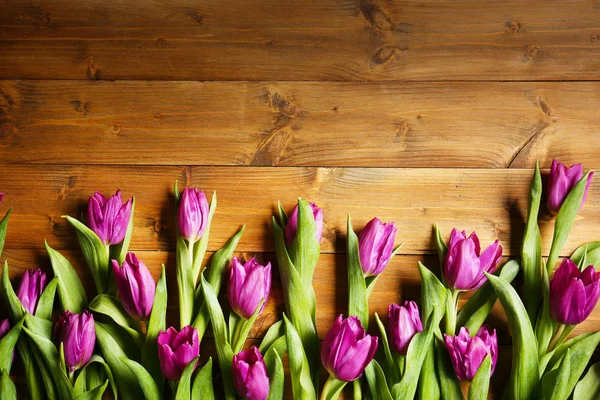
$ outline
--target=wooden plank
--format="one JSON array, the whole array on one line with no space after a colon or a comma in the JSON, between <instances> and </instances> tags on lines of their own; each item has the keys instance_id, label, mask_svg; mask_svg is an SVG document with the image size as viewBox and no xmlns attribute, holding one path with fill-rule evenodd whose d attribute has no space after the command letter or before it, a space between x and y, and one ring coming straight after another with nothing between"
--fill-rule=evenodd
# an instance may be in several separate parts
<instances>
[{"instance_id":1,"label":"wooden plank","mask_svg":"<svg viewBox=\"0 0 600 400\"><path fill-rule=\"evenodd\" d=\"M53 2L2 0L0 20L0 77L14 79L97 79L206 80L587 80L600 78L600 9L594 0L552 2L551 6L539 0L498 2L490 0L473 2L467 0L419 1L350 0L331 2L305 0L294 2L237 0L207 1L178 0L173 2L150 1L142 4L130 1L100 3L63 0Z\"/></svg>"},{"instance_id":2,"label":"wooden plank","mask_svg":"<svg viewBox=\"0 0 600 400\"><path fill-rule=\"evenodd\" d=\"M124 197L136 195L136 208L131 248L137 250L159 250L174 249L174 219L172 189L174 181L200 187L210 194L215 189L218 194L218 206L211 231L210 250L217 250L243 224L248 225L239 245L240 251L272 252L271 215L275 212L278 199L290 211L299 196L316 202L325 209L322 252L345 252L346 215L351 212L357 230L375 215L386 221L395 221L399 228L397 242L404 242L403 254L433 253L432 225L437 222L446 235L455 227L477 232L484 247L498 237L506 255L519 255L529 186L532 170L479 169L282 168L252 167L245 168L229 167L39 166L5 165L0 177L0 187L5 194L1 212L12 206L13 210L7 236L6 248L43 248L44 238L57 249L73 249L78 247L74 231L61 216L67 214L80 217L86 210L88 197L96 190L109 194L121 187ZM563 251L566 256L582 243L600 238L600 185L593 184ZM540 222L546 253L552 236L553 220L549 215L542 214Z\"/></svg>"},{"instance_id":3,"label":"wooden plank","mask_svg":"<svg viewBox=\"0 0 600 400\"><path fill-rule=\"evenodd\" d=\"M600 167L600 83L588 82L566 83L379 83L249 82L100 82L56 81L0 81L0 163L217 165L341 166L398 167L507 167L532 168L537 158L543 167L549 167L553 157L568 163L584 162L587 167Z\"/></svg>"}]
</instances>

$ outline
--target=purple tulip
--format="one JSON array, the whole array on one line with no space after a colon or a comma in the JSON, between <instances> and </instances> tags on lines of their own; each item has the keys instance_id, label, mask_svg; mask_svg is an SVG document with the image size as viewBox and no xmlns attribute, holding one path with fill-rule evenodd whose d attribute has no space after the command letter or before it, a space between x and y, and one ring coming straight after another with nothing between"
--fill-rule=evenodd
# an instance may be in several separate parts
<instances>
[{"instance_id":1,"label":"purple tulip","mask_svg":"<svg viewBox=\"0 0 600 400\"><path fill-rule=\"evenodd\" d=\"M40 296L41 296L45 288L47 281L47 276L41 269L30 269L25 272L22 278L17 291L17 296L26 310L31 314L35 314Z\"/></svg>"},{"instance_id":2,"label":"purple tulip","mask_svg":"<svg viewBox=\"0 0 600 400\"><path fill-rule=\"evenodd\" d=\"M130 219L132 204L131 197L124 205L122 202L121 193L119 189L115 194L107 200L100 192L96 191L94 195L90 197L88 207L87 217L89 226L96 234L105 245L113 245L121 243L124 239Z\"/></svg>"},{"instance_id":3,"label":"purple tulip","mask_svg":"<svg viewBox=\"0 0 600 400\"><path fill-rule=\"evenodd\" d=\"M390 347L396 352L402 355L406 355L410 342L415 334L423 330L422 323L420 318L418 306L414 301L405 301L403 305L391 304L388 307L388 331L390 339Z\"/></svg>"},{"instance_id":4,"label":"purple tulip","mask_svg":"<svg viewBox=\"0 0 600 400\"><path fill-rule=\"evenodd\" d=\"M195 242L201 238L208 222L209 214L209 205L206 197L203 191L200 191L196 188L185 188L180 198L178 214L178 226L181 236L185 239L191 242Z\"/></svg>"},{"instance_id":5,"label":"purple tulip","mask_svg":"<svg viewBox=\"0 0 600 400\"><path fill-rule=\"evenodd\" d=\"M475 290L482 286L487 279L483 272L493 273L502 254L502 249L497 240L480 254L480 246L479 239L474 231L467 239L465 231L459 232L454 228L451 233L449 245L443 270L444 277L448 286L453 289L464 290Z\"/></svg>"},{"instance_id":6,"label":"purple tulip","mask_svg":"<svg viewBox=\"0 0 600 400\"><path fill-rule=\"evenodd\" d=\"M190 326L186 326L178 333L172 326L166 331L160 331L157 339L159 360L163 375L168 379L174 381L179 381L185 368L200 352L200 344L197 329Z\"/></svg>"},{"instance_id":7,"label":"purple tulip","mask_svg":"<svg viewBox=\"0 0 600 400\"><path fill-rule=\"evenodd\" d=\"M321 354L321 359L322 363L329 373L339 380L346 381L352 381L361 376L364 370L372 360L378 347L378 338L367 334L357 316L353 316L343 319L343 315L339 315L326 335L322 343Z\"/></svg>"},{"instance_id":8,"label":"purple tulip","mask_svg":"<svg viewBox=\"0 0 600 400\"><path fill-rule=\"evenodd\" d=\"M7 335L10 330L10 324L8 319L5 319L0 322L0 340L5 336ZM12 358L14 361L14 351L13 349Z\"/></svg>"},{"instance_id":9,"label":"purple tulip","mask_svg":"<svg viewBox=\"0 0 600 400\"><path fill-rule=\"evenodd\" d=\"M567 167L563 164L553 159L549 177L548 186L549 190L547 202L547 207L550 212L556 214L560 209L564 201L569 193L576 184L583 176L582 164L576 164L570 167ZM592 181L594 173L593 172L589 174L583 198L582 197L581 208L585 201L589 187Z\"/></svg>"},{"instance_id":10,"label":"purple tulip","mask_svg":"<svg viewBox=\"0 0 600 400\"><path fill-rule=\"evenodd\" d=\"M475 336L471 337L467 328L463 327L460 330L459 335L455 336L444 335L445 343L456 374L459 379L465 381L471 381L485 358L489 353L491 356L491 374L493 374L496 365L498 353L498 347L496 331L487 325L483 325L479 330Z\"/></svg>"},{"instance_id":11,"label":"purple tulip","mask_svg":"<svg viewBox=\"0 0 600 400\"><path fill-rule=\"evenodd\" d=\"M73 314L67 310L59 317L54 329L54 333L58 343L63 343L64 349L65 361L70 373L71 373L85 365L90 359L93 353L96 339L94 319L93 315L86 310L80 314Z\"/></svg>"},{"instance_id":12,"label":"purple tulip","mask_svg":"<svg viewBox=\"0 0 600 400\"><path fill-rule=\"evenodd\" d=\"M254 346L247 350L240 352L233 357L232 368L232 372L235 390L244 398L250 400L266 400L269 394L269 378L267 374L266 366L263 357L257 347Z\"/></svg>"},{"instance_id":13,"label":"purple tulip","mask_svg":"<svg viewBox=\"0 0 600 400\"><path fill-rule=\"evenodd\" d=\"M144 263L136 257L135 253L129 252L120 268L117 260L112 260L113 271L118 290L123 302L124 307L129 314L138 319L144 320L148 320L153 307L155 292L155 283L150 272Z\"/></svg>"},{"instance_id":14,"label":"purple tulip","mask_svg":"<svg viewBox=\"0 0 600 400\"><path fill-rule=\"evenodd\" d=\"M581 323L590 315L597 303L600 296L600 272L596 272L593 265L589 265L582 273L577 267L573 261L569 259L564 259L557 271L550 285L550 313L554 320L562 324L573 325Z\"/></svg>"},{"instance_id":15,"label":"purple tulip","mask_svg":"<svg viewBox=\"0 0 600 400\"><path fill-rule=\"evenodd\" d=\"M298 205L296 205L293 210L286 224L284 232L287 246L291 245L296 236L297 227L298 221ZM316 233L319 243L322 239L323 221L323 210L314 203L308 202L312 210L316 226Z\"/></svg>"},{"instance_id":16,"label":"purple tulip","mask_svg":"<svg viewBox=\"0 0 600 400\"><path fill-rule=\"evenodd\" d=\"M0 192L0 204L3 200L4 198L4 193Z\"/></svg>"},{"instance_id":17,"label":"purple tulip","mask_svg":"<svg viewBox=\"0 0 600 400\"><path fill-rule=\"evenodd\" d=\"M360 233L359 238L359 251L361 266L366 277L380 275L387 266L390 260L393 250L394 242L397 230L393 222L387 223L383 223L377 218L373 218L366 225Z\"/></svg>"},{"instance_id":18,"label":"purple tulip","mask_svg":"<svg viewBox=\"0 0 600 400\"><path fill-rule=\"evenodd\" d=\"M259 312L263 311L269 296L271 285L271 264L269 263L264 267L253 257L243 265L236 256L232 258L229 283L228 288L228 296L231 307L239 316L247 319L251 317L262 300L265 300Z\"/></svg>"}]
</instances>

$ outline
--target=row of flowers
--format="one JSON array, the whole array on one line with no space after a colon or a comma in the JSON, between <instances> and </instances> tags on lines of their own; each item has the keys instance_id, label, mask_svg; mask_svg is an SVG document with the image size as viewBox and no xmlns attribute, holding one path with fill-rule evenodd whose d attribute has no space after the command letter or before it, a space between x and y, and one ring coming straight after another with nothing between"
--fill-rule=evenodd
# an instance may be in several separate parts
<instances>
[{"instance_id":1,"label":"row of flowers","mask_svg":"<svg viewBox=\"0 0 600 400\"><path fill-rule=\"evenodd\" d=\"M273 221L274 241L286 308L283 318L270 327L259 346L243 349L254 322L263 311L271 290L271 264L262 265L255 257L244 262L232 255L243 233L244 226L203 267L212 220L217 204L216 193L209 202L203 191L193 188L175 189L178 227L176 265L180 329L166 326L167 294L164 264L159 282L155 282L144 262L128 249L133 227L135 198L123 202L120 192L108 198L97 192L89 198L86 223L65 216L75 229L85 259L93 277L97 294L91 301L74 269L66 258L46 244L52 265L53 277L39 269L26 270L15 293L8 276L8 262L3 269L1 291L10 315L0 325L0 390L0 398L17 398L16 389L9 376L15 352L23 363L30 398L100 399L109 386L114 397L157 399L170 395L176 399L244 398L252 400L283 399L285 378L282 357L287 354L294 399L335 399L350 381L356 399L368 393L371 399L462 399L460 381L470 381L469 399L486 398L498 358L497 330L484 323L498 298L506 312L513 339L511 379L506 390L510 398L590 399L590 385L600 371L595 366L579 381L600 339L598 331L566 340L571 331L591 314L600 296L600 275L593 266L600 261L600 241L583 245L553 271L577 213L584 201L594 173L584 173L580 164L568 168L554 160L550 173L546 208L557 215L549 259L544 263L537 220L541 201L541 175L537 165L532 181L521 259L508 261L501 267L503 250L497 240L482 251L477 234L452 229L447 244L436 225L435 232L441 268L437 275L419 262L422 298L389 305L386 325L374 314L379 336L367 333L370 317L368 300L377 282L400 247L395 245L397 226L372 218L357 235L348 216L347 241L348 299L347 318L340 314L322 340L317 335L315 294L312 281L320 251L324 210L302 198L288 216L281 204ZM214 333L222 388L214 387L212 359L199 366L200 344L209 325ZM0 223L0 253L4 243L10 210ZM524 277L521 297L510 284L520 271ZM225 277L228 304L225 309L218 299ZM459 298L463 292L475 292L459 311ZM319 382L321 364L330 375L322 388ZM56 292L61 305L57 320L53 322Z\"/></svg>"}]
</instances>

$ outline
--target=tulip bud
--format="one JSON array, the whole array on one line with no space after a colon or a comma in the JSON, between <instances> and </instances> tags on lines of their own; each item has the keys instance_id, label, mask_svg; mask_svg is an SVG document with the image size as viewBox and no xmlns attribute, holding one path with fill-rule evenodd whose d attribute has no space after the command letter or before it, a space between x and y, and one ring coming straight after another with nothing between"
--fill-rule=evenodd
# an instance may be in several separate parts
<instances>
[{"instance_id":1,"label":"tulip bud","mask_svg":"<svg viewBox=\"0 0 600 400\"><path fill-rule=\"evenodd\" d=\"M467 239L465 231L460 232L453 228L451 233L449 245L443 270L444 277L448 286L453 289L464 290L475 290L482 286L487 279L483 272L493 273L502 254L502 249L497 240L487 248L480 255L480 246L479 239L474 231Z\"/></svg>"},{"instance_id":2,"label":"tulip bud","mask_svg":"<svg viewBox=\"0 0 600 400\"><path fill-rule=\"evenodd\" d=\"M112 260L113 272L118 290L126 310L130 315L137 319L148 320L153 307L155 292L155 283L150 272L144 263L136 257L135 253L129 252L120 268L117 260Z\"/></svg>"},{"instance_id":3,"label":"tulip bud","mask_svg":"<svg viewBox=\"0 0 600 400\"><path fill-rule=\"evenodd\" d=\"M465 381L471 381L485 358L489 353L491 356L491 374L493 374L496 365L498 349L496 331L487 325L483 325L474 337L470 337L469 330L463 326L460 330L459 335L455 336L444 335L445 343L456 374L459 379Z\"/></svg>"},{"instance_id":4,"label":"tulip bud","mask_svg":"<svg viewBox=\"0 0 600 400\"><path fill-rule=\"evenodd\" d=\"M422 323L420 318L418 306L414 301L405 301L403 305L391 304L388 307L388 329L390 341L390 347L396 352L402 355L406 355L410 342L415 334L423 330Z\"/></svg>"},{"instance_id":5,"label":"tulip bud","mask_svg":"<svg viewBox=\"0 0 600 400\"><path fill-rule=\"evenodd\" d=\"M378 338L367 334L357 316L353 316L343 319L343 315L339 315L326 335L322 343L321 354L321 360L323 365L332 376L341 381L352 381L361 376L364 370L372 360L378 347Z\"/></svg>"},{"instance_id":6,"label":"tulip bud","mask_svg":"<svg viewBox=\"0 0 600 400\"><path fill-rule=\"evenodd\" d=\"M269 262L265 267L258 263L255 258L252 258L243 265L236 256L231 261L230 277L228 288L228 296L231 308L240 316L247 319L251 317L262 300L265 300L259 312L263 311L270 292L271 284L271 265Z\"/></svg>"},{"instance_id":7,"label":"tulip bud","mask_svg":"<svg viewBox=\"0 0 600 400\"><path fill-rule=\"evenodd\" d=\"M550 285L550 313L553 319L561 324L574 325L581 323L590 315L597 303L600 296L600 272L596 272L593 265L588 266L582 273L577 267L573 261L569 259L565 259L557 270L553 279Z\"/></svg>"},{"instance_id":8,"label":"tulip bud","mask_svg":"<svg viewBox=\"0 0 600 400\"><path fill-rule=\"evenodd\" d=\"M254 346L247 350L242 351L233 357L232 368L232 373L235 390L244 398L250 400L266 400L269 394L269 379L263 357L257 347Z\"/></svg>"},{"instance_id":9,"label":"tulip bud","mask_svg":"<svg viewBox=\"0 0 600 400\"><path fill-rule=\"evenodd\" d=\"M87 217L89 226L96 234L105 245L113 245L121 243L124 239L130 219L132 204L131 197L124 205L122 202L121 193L119 189L114 195L107 199L100 193L97 190L94 195L90 197L88 207Z\"/></svg>"},{"instance_id":10,"label":"tulip bud","mask_svg":"<svg viewBox=\"0 0 600 400\"><path fill-rule=\"evenodd\" d=\"M183 238L191 242L195 242L201 238L208 222L209 214L209 205L206 197L203 191L200 191L196 188L185 188L180 198L178 214L178 228L180 233Z\"/></svg>"},{"instance_id":11,"label":"tulip bud","mask_svg":"<svg viewBox=\"0 0 600 400\"><path fill-rule=\"evenodd\" d=\"M90 359L93 353L96 339L94 319L93 315L86 310L80 314L73 314L67 309L59 318L55 326L54 333L59 343L63 343L64 351L65 361L70 373L71 373L85 365Z\"/></svg>"},{"instance_id":12,"label":"tulip bud","mask_svg":"<svg viewBox=\"0 0 600 400\"><path fill-rule=\"evenodd\" d=\"M45 288L47 280L46 274L41 269L30 269L25 272L22 278L17 291L17 296L26 310L31 314L35 314L40 296L41 296Z\"/></svg>"},{"instance_id":13,"label":"tulip bud","mask_svg":"<svg viewBox=\"0 0 600 400\"><path fill-rule=\"evenodd\" d=\"M286 240L286 245L290 246L296 236L297 227L298 221L298 205L296 205L293 210L287 222L284 232ZM309 204L312 210L316 226L316 233L319 243L322 239L323 219L323 210L316 205L315 203L309 202Z\"/></svg>"},{"instance_id":14,"label":"tulip bud","mask_svg":"<svg viewBox=\"0 0 600 400\"><path fill-rule=\"evenodd\" d=\"M568 167L561 163L553 160L548 182L548 192L547 207L550 212L556 214L560 209L564 201L569 193L578 181L582 178L583 174L582 165L578 164ZM593 172L589 174L583 198L582 197L581 207L583 206L588 190L593 178Z\"/></svg>"},{"instance_id":15,"label":"tulip bud","mask_svg":"<svg viewBox=\"0 0 600 400\"><path fill-rule=\"evenodd\" d=\"M178 333L172 326L166 331L160 331L157 339L158 347L158 353L161 369L164 376L171 381L179 381L185 368L200 352L200 344L197 329L190 326L186 326Z\"/></svg>"},{"instance_id":16,"label":"tulip bud","mask_svg":"<svg viewBox=\"0 0 600 400\"><path fill-rule=\"evenodd\" d=\"M375 276L380 274L387 266L390 260L393 250L394 242L397 230L393 222L387 223L383 223L377 218L372 218L363 229L360 233L359 238L359 248L360 262L365 276Z\"/></svg>"}]
</instances>

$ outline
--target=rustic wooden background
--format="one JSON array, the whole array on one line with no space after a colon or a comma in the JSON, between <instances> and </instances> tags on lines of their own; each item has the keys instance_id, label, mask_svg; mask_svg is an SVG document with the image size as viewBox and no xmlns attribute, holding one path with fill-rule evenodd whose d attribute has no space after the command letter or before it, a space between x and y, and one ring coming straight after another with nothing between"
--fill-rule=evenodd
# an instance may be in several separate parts
<instances>
[{"instance_id":1,"label":"rustic wooden background","mask_svg":"<svg viewBox=\"0 0 600 400\"><path fill-rule=\"evenodd\" d=\"M385 315L387 303L419 297L417 259L436 269L431 225L437 221L446 234L454 227L477 231L484 246L499 237L507 257L519 255L528 187L535 159L546 170L554 157L568 164L583 161L585 168L600 168L600 8L598 0L556 1L431 1L381 0L283 1L279 0L161 1L0 0L0 190L7 194L0 211L14 207L3 257L9 260L11 276L17 279L27 267L49 267L43 247L44 239L71 259L92 291L91 279L80 254L74 232L60 216L83 214L88 198L96 189L108 194L120 187L125 197L136 195L135 228L131 246L157 276L161 262L167 262L170 284L174 290L174 230L172 186L175 181L218 193L218 206L211 232L210 251L217 250L242 223L248 226L238 248L242 254L274 261L270 219L278 199L290 209L299 195L325 208L323 252L316 274L319 330L322 336L336 314L344 312L347 299L344 250L346 214L351 213L357 229L374 216L398 223L397 241L406 243L378 283L371 300L371 310ZM562 255L566 255L583 242L600 238L600 182L595 182ZM276 276L271 299L251 336L258 339L282 311L282 293ZM511 342L501 307L497 306L491 319L504 346ZM509 370L509 347L504 347L493 385L498 392ZM541 224L547 253L552 231L552 218L544 214ZM599 309L574 334L600 328ZM204 355L214 352L208 338L203 345Z\"/></svg>"}]
</instances>

